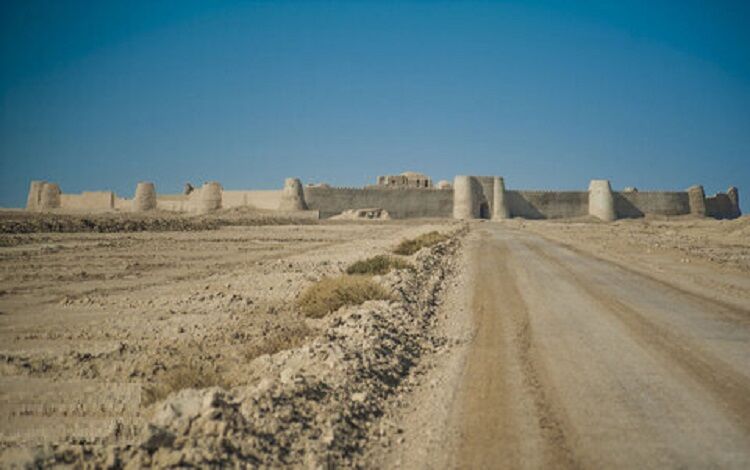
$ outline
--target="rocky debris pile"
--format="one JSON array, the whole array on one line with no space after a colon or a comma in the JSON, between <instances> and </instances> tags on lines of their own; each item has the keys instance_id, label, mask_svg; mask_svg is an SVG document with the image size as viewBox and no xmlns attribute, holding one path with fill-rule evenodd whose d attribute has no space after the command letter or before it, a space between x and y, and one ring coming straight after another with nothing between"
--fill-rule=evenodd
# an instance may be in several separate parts
<instances>
[{"instance_id":1,"label":"rocky debris pile","mask_svg":"<svg viewBox=\"0 0 750 470\"><path fill-rule=\"evenodd\" d=\"M31 233L66 233L89 232L107 233L157 231L193 231L217 229L222 225L216 221L183 217L175 215L145 216L126 214L112 214L90 215L16 213L10 215L5 213L0 219L0 233L12 234Z\"/></svg>"},{"instance_id":2,"label":"rocky debris pile","mask_svg":"<svg viewBox=\"0 0 750 470\"><path fill-rule=\"evenodd\" d=\"M257 209L243 206L244 207L237 207L222 209L200 216L202 220L215 222L221 225L247 226L270 225L308 225L318 223L319 217L319 211L301 210L289 212L283 211Z\"/></svg>"},{"instance_id":3,"label":"rocky debris pile","mask_svg":"<svg viewBox=\"0 0 750 470\"><path fill-rule=\"evenodd\" d=\"M153 212L149 214L115 213L86 215L19 212L0 213L0 234L53 233L68 233L91 232L100 233L186 231L214 230L224 226L292 225L309 224L317 223L317 219L310 216L305 217L295 216L278 216L273 214L227 210L198 216L164 212Z\"/></svg>"},{"instance_id":4,"label":"rocky debris pile","mask_svg":"<svg viewBox=\"0 0 750 470\"><path fill-rule=\"evenodd\" d=\"M331 217L331 219L338 220L388 220L391 218L388 212L381 208L366 208L364 209L355 209L347 210L335 216Z\"/></svg>"},{"instance_id":5,"label":"rocky debris pile","mask_svg":"<svg viewBox=\"0 0 750 470\"><path fill-rule=\"evenodd\" d=\"M218 388L183 390L154 405L147 426L134 444L110 447L96 446L65 446L37 453L33 460L36 465L76 464L129 468L183 466L358 466L369 440L377 434L382 445L387 425L376 426L378 420L407 385L422 357L439 349L445 342L435 331L436 314L447 277L454 269L454 255L460 244L459 236L455 237L414 254L415 270L399 270L375 279L394 293L395 301L370 301L360 306L342 309L323 320L323 334L301 347L259 357L252 363L264 379L255 385L225 390Z\"/></svg>"}]
</instances>

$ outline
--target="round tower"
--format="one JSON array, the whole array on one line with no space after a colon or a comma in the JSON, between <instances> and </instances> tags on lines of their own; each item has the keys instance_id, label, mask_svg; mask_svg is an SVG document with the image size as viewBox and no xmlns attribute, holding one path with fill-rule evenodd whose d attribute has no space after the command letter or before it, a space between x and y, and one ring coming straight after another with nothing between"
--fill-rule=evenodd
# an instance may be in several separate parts
<instances>
[{"instance_id":1,"label":"round tower","mask_svg":"<svg viewBox=\"0 0 750 470\"><path fill-rule=\"evenodd\" d=\"M222 192L223 190L221 186L218 182L205 182L198 195L197 204L197 213L208 213L220 209L222 206Z\"/></svg>"},{"instance_id":2,"label":"round tower","mask_svg":"<svg viewBox=\"0 0 750 470\"><path fill-rule=\"evenodd\" d=\"M46 181L35 180L30 182L30 187L27 199L26 210L38 210L40 207L41 199L41 195L43 187Z\"/></svg>"},{"instance_id":3,"label":"round tower","mask_svg":"<svg viewBox=\"0 0 750 470\"><path fill-rule=\"evenodd\" d=\"M614 204L614 198L609 180L591 180L589 188L589 199L588 203L589 209L589 214L595 216L604 221L612 221L616 220L616 214Z\"/></svg>"},{"instance_id":4,"label":"round tower","mask_svg":"<svg viewBox=\"0 0 750 470\"><path fill-rule=\"evenodd\" d=\"M689 203L690 213L694 215L701 216L706 216L705 194L703 186L699 185L694 185L687 189L689 199Z\"/></svg>"},{"instance_id":5,"label":"round tower","mask_svg":"<svg viewBox=\"0 0 750 470\"><path fill-rule=\"evenodd\" d=\"M154 183L150 182L139 182L136 187L135 194L132 204L132 210L136 212L149 211L157 208L157 197Z\"/></svg>"},{"instance_id":6,"label":"round tower","mask_svg":"<svg viewBox=\"0 0 750 470\"><path fill-rule=\"evenodd\" d=\"M55 183L44 183L41 190L39 205L39 208L43 210L56 209L61 207L61 191L59 185Z\"/></svg>"},{"instance_id":7,"label":"round tower","mask_svg":"<svg viewBox=\"0 0 750 470\"><path fill-rule=\"evenodd\" d=\"M732 213L731 217L733 218L740 217L742 213L739 206L739 193L737 187L732 186L727 190L727 194L732 206Z\"/></svg>"},{"instance_id":8,"label":"round tower","mask_svg":"<svg viewBox=\"0 0 750 470\"><path fill-rule=\"evenodd\" d=\"M480 217L480 205L479 196L474 179L469 176L459 175L454 178L454 182L453 219L475 219Z\"/></svg>"},{"instance_id":9,"label":"round tower","mask_svg":"<svg viewBox=\"0 0 750 470\"><path fill-rule=\"evenodd\" d=\"M285 181L279 206L279 211L296 211L307 210L307 206L305 201L304 194L301 182L298 178L287 178Z\"/></svg>"},{"instance_id":10,"label":"round tower","mask_svg":"<svg viewBox=\"0 0 750 470\"><path fill-rule=\"evenodd\" d=\"M501 177L495 177L493 187L493 205L492 220L500 220L510 218L510 212L505 196L505 188L504 179Z\"/></svg>"}]
</instances>

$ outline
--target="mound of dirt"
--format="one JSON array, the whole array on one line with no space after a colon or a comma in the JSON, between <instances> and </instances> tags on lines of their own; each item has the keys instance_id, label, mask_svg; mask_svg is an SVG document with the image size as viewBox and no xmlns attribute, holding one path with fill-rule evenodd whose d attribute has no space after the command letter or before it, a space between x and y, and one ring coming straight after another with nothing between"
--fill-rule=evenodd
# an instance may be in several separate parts
<instances>
[{"instance_id":1,"label":"mound of dirt","mask_svg":"<svg viewBox=\"0 0 750 470\"><path fill-rule=\"evenodd\" d=\"M17 212L0 214L0 233L7 233L11 234L53 232L61 233L88 232L110 233L122 232L161 231L192 231L216 229L222 225L217 221L187 217L171 214L160 213L152 215L125 214L104 214L86 215L64 214L48 214Z\"/></svg>"},{"instance_id":2,"label":"mound of dirt","mask_svg":"<svg viewBox=\"0 0 750 470\"><path fill-rule=\"evenodd\" d=\"M355 209L347 210L335 216L331 217L331 219L338 220L390 220L391 217L387 211L381 208L367 208L365 209Z\"/></svg>"},{"instance_id":3,"label":"mound of dirt","mask_svg":"<svg viewBox=\"0 0 750 470\"><path fill-rule=\"evenodd\" d=\"M121 213L91 214L92 215L20 212L0 212L0 233L11 234L36 233L68 233L87 232L108 233L131 232L196 231L217 229L223 226L290 225L317 223L316 214L296 215L283 215L254 211L244 211L231 209L206 215L194 216L176 213L162 212L154 212L149 214Z\"/></svg>"},{"instance_id":4,"label":"mound of dirt","mask_svg":"<svg viewBox=\"0 0 750 470\"><path fill-rule=\"evenodd\" d=\"M396 438L397 428L379 419L407 385L414 369L423 357L445 346L446 340L435 331L436 314L447 279L455 268L454 254L460 246L460 237L455 236L446 241L420 251L414 257L415 270L399 270L374 279L395 295L395 301L371 301L357 307L344 308L323 320L323 333L301 347L255 358L253 365L265 378L257 385L237 387L229 391L218 388L183 390L152 406L149 421L134 444L110 447L66 445L51 449L37 449L29 455L34 465L133 466L251 466L272 467L295 465L312 467L359 466L366 446L374 441L386 446Z\"/></svg>"}]
</instances>

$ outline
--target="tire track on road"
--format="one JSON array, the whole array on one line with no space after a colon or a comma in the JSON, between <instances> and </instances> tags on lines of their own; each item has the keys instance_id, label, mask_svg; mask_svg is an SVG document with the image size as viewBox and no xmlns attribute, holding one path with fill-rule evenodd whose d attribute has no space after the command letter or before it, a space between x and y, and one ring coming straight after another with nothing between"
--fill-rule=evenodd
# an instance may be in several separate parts
<instances>
[{"instance_id":1,"label":"tire track on road","mask_svg":"<svg viewBox=\"0 0 750 470\"><path fill-rule=\"evenodd\" d=\"M644 347L654 351L687 373L716 399L721 404L721 408L729 418L742 428L745 433L750 435L750 379L736 372L732 367L703 350L693 341L648 318L634 308L601 289L594 287L594 283L587 279L539 244L523 241L524 245L534 253L554 264L567 273L580 289L602 306L604 311L609 312L631 332L632 338Z\"/></svg>"},{"instance_id":2,"label":"tire track on road","mask_svg":"<svg viewBox=\"0 0 750 470\"><path fill-rule=\"evenodd\" d=\"M534 428L542 453L542 467L576 468L580 466L568 441L563 411L554 396L542 364L537 355L528 310L517 286L510 264L510 252L505 242L492 240L483 233L480 248L476 246L473 300L473 308L477 333L468 357L466 377L463 382L466 386L460 395L462 434L458 462L465 468L527 467L539 455L528 455L534 447L519 441L531 439L529 435L522 435L523 429ZM529 408L524 410L523 402L529 402Z\"/></svg>"},{"instance_id":3,"label":"tire track on road","mask_svg":"<svg viewBox=\"0 0 750 470\"><path fill-rule=\"evenodd\" d=\"M557 245L583 257L596 260L611 266L616 269L652 284L658 284L674 296L683 296L721 316L740 325L750 326L750 309L741 307L679 286L641 270L584 250L571 244L556 240L536 232L535 235L551 244Z\"/></svg>"}]
</instances>

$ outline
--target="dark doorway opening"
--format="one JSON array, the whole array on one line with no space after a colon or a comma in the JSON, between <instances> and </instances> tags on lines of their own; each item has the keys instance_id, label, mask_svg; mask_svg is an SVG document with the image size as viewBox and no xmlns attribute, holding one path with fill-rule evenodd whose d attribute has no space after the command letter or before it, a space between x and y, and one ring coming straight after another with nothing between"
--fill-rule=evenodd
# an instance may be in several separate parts
<instances>
[{"instance_id":1,"label":"dark doorway opening","mask_svg":"<svg viewBox=\"0 0 750 470\"><path fill-rule=\"evenodd\" d=\"M481 219L490 219L490 211L489 206L487 202L482 202L480 205L480 213L479 215Z\"/></svg>"}]
</instances>

